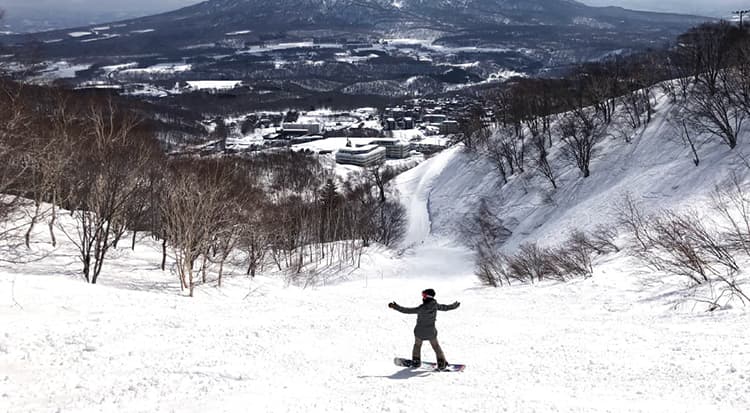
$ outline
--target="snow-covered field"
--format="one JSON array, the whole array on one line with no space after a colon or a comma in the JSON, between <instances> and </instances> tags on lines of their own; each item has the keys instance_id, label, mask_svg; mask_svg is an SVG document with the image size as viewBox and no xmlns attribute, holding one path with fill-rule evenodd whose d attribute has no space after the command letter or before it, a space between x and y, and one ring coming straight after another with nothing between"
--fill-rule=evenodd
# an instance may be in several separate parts
<instances>
[{"instance_id":1,"label":"snow-covered field","mask_svg":"<svg viewBox=\"0 0 750 413\"><path fill-rule=\"evenodd\" d=\"M194 90L230 90L235 88L241 85L243 81L235 80L204 80L202 81L187 81L188 87Z\"/></svg>"},{"instance_id":2,"label":"snow-covered field","mask_svg":"<svg viewBox=\"0 0 750 413\"><path fill-rule=\"evenodd\" d=\"M186 72L192 70L192 65L184 63L160 63L144 68L128 68L120 72L126 74L143 74L154 73L158 74Z\"/></svg>"},{"instance_id":3,"label":"snow-covered field","mask_svg":"<svg viewBox=\"0 0 750 413\"><path fill-rule=\"evenodd\" d=\"M430 40L410 38L387 38L380 41L387 46L402 48L410 46L426 49L446 54L453 53L467 52L470 53L501 53L511 51L512 49L497 47L478 47L474 46L460 47L454 47L435 44Z\"/></svg>"},{"instance_id":4,"label":"snow-covered field","mask_svg":"<svg viewBox=\"0 0 750 413\"><path fill-rule=\"evenodd\" d=\"M315 43L311 41L304 41L302 42L288 42L272 43L260 46L250 46L237 52L237 54L255 54L264 53L272 51L276 51L292 49L310 49L314 48L319 49L339 49L343 47L341 44L333 43Z\"/></svg>"},{"instance_id":5,"label":"snow-covered field","mask_svg":"<svg viewBox=\"0 0 750 413\"><path fill-rule=\"evenodd\" d=\"M68 36L75 38L77 38L84 37L95 34L93 32L83 31L80 31L76 32L72 32L68 33Z\"/></svg>"},{"instance_id":6,"label":"snow-covered field","mask_svg":"<svg viewBox=\"0 0 750 413\"><path fill-rule=\"evenodd\" d=\"M496 203L517 221L511 245L526 239L556 239L575 222L585 227L605 215L604 209L622 188L651 200L654 206L698 201L718 177L735 167L732 156L718 146L701 148L706 164L696 171L677 143L658 140L670 132L660 118L630 144L609 142L592 169L592 177L583 183L567 168L560 177L561 189L553 207L538 201L542 196L533 190L533 180L514 179L501 193L488 166L463 154L458 148L445 151L398 177L395 183L409 212L409 228L402 250L392 251L373 246L365 252L361 266L315 287L301 288L285 283L283 275L266 272L250 280L241 268L232 266L224 287L203 286L192 299L181 296L176 276L159 271L159 247L144 238L133 251L122 245L106 264L98 285L87 285L76 277L78 266L72 247L64 241L54 250L45 241L44 226L40 226L32 251L15 250L28 264L0 262L0 411L17 412L77 411L286 412L745 412L750 411L750 321L742 304L709 313L690 309L693 304L680 280L656 276L621 253L598 259L593 277L563 284L550 282L493 289L480 287L474 277L472 252L456 243L456 224L480 196L514 196L513 200ZM439 338L449 361L468 364L463 373L438 373L393 366L392 358L410 356L414 318L386 308L392 299L405 306L417 305L423 288L434 288L440 302L461 301L461 308L438 315ZM433 361L432 349L425 345L422 358Z\"/></svg>"},{"instance_id":7,"label":"snow-covered field","mask_svg":"<svg viewBox=\"0 0 750 413\"><path fill-rule=\"evenodd\" d=\"M263 277L252 281L239 276L220 289L205 288L193 300L179 296L173 279L155 270L155 254L123 252L102 281L104 285L90 286L65 275L65 266L20 271L4 268L0 312L4 332L0 336L0 410L12 412L51 411L181 411L294 412L309 411L421 411L427 403L432 412L570 412L574 411L645 412L746 412L750 404L750 347L745 333L750 326L744 313L725 312L711 315L683 315L670 312L658 296L638 293L638 284L626 282L619 266L607 267L590 280L561 285L548 284L496 290L478 289L471 274L469 253L452 245L432 240L398 261L371 254L357 280L315 289L284 287L280 281ZM442 302L462 301L459 310L438 315L439 338L449 360L469 364L464 373L437 373L408 370L392 365L391 358L410 355L413 318L389 310L385 304L393 299L403 305L417 305L421 288L435 288ZM425 359L434 359L428 345L423 350Z\"/></svg>"}]
</instances>

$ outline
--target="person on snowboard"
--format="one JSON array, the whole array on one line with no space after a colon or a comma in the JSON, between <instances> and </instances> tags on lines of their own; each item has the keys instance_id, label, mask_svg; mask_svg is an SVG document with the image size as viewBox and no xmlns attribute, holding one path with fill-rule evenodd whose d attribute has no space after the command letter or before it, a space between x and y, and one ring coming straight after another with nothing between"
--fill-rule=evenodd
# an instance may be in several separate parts
<instances>
[{"instance_id":1,"label":"person on snowboard","mask_svg":"<svg viewBox=\"0 0 750 413\"><path fill-rule=\"evenodd\" d=\"M415 341L412 353L412 367L417 369L421 364L421 348L423 341L428 340L436 354L438 369L445 369L448 363L437 339L437 331L435 325L437 310L446 311L453 310L459 307L460 303L457 301L450 305L440 304L434 299L436 292L432 289L427 289L422 292L422 304L414 308L409 308L398 305L395 301L388 304L388 307L405 314L418 314L416 325L414 329Z\"/></svg>"}]
</instances>

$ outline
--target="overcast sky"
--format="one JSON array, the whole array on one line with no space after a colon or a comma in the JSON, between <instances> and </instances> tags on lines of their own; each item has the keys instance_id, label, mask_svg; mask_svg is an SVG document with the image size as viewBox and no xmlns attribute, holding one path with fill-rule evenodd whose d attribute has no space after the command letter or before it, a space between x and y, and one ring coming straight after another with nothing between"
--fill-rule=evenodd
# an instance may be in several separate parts
<instances>
[{"instance_id":1,"label":"overcast sky","mask_svg":"<svg viewBox=\"0 0 750 413\"><path fill-rule=\"evenodd\" d=\"M0 8L11 10L19 9L26 10L35 9L39 10L58 9L58 10L67 8L71 10L119 11L123 10L164 11L200 2L202 0L0 0ZM676 11L683 9L709 10L730 9L748 5L748 1L736 0L581 0L585 3L596 5L619 5L625 7L636 7L640 9L664 9Z\"/></svg>"},{"instance_id":2,"label":"overcast sky","mask_svg":"<svg viewBox=\"0 0 750 413\"><path fill-rule=\"evenodd\" d=\"M587 4L599 6L612 5L620 6L634 9L695 14L720 17L729 17L734 10L750 8L750 1L746 0L578 0Z\"/></svg>"},{"instance_id":3,"label":"overcast sky","mask_svg":"<svg viewBox=\"0 0 750 413\"><path fill-rule=\"evenodd\" d=\"M199 2L203 0L0 0L0 8L7 12L3 23L12 30L19 31L38 30L48 28L70 27L98 23L168 11ZM729 17L731 11L740 8L750 8L750 0L581 0L585 3L593 5L615 5L642 10L665 11L725 17Z\"/></svg>"},{"instance_id":4,"label":"overcast sky","mask_svg":"<svg viewBox=\"0 0 750 413\"><path fill-rule=\"evenodd\" d=\"M0 8L6 11L5 19L2 23L6 28L16 32L37 31L99 23L153 14L176 9L202 1L203 0L0 0Z\"/></svg>"},{"instance_id":5,"label":"overcast sky","mask_svg":"<svg viewBox=\"0 0 750 413\"><path fill-rule=\"evenodd\" d=\"M154 10L162 11L179 8L183 6L200 2L200 0L0 0L0 8L8 9L9 11L16 10L45 10L50 9L62 10L67 8L72 11L92 10L96 11L145 10L153 11Z\"/></svg>"}]
</instances>

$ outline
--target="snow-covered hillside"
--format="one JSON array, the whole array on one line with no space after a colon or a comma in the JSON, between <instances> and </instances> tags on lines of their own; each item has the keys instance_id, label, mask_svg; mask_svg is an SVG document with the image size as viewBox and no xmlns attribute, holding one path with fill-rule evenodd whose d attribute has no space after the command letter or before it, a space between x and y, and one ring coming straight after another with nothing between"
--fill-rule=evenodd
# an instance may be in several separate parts
<instances>
[{"instance_id":1,"label":"snow-covered hillside","mask_svg":"<svg viewBox=\"0 0 750 413\"><path fill-rule=\"evenodd\" d=\"M537 242L548 245L560 242L575 229L590 230L600 224L609 225L615 222L614 210L627 194L638 200L647 214L663 208L678 209L697 209L701 214L712 215L707 203L716 186L725 184L734 174L744 182L750 181L750 169L745 161L750 154L750 133L743 137L742 143L732 150L717 139L710 139L704 135L698 147L700 163L697 167L693 164L691 150L680 134L682 115L679 107L662 94L657 96L653 120L645 127L635 131L628 142L617 134L616 126L611 127L608 137L597 146L591 166L591 177L581 178L579 170L559 152L559 146L552 149L551 161L557 176L559 189L553 191L551 185L538 173L530 170L509 179L509 183L503 187L501 178L486 158L467 154L459 146L443 154L435 162L444 163L443 172L436 177L429 199L433 232L443 236L455 235L460 229L465 218L475 212L480 200L485 199L513 234L504 247L510 252L523 242ZM700 133L691 130L693 138Z\"/></svg>"},{"instance_id":2,"label":"snow-covered hillside","mask_svg":"<svg viewBox=\"0 0 750 413\"><path fill-rule=\"evenodd\" d=\"M743 310L698 315L674 313L663 305L670 300L645 287L615 260L600 266L594 278L563 284L548 283L494 290L477 287L474 280L470 253L445 241L429 240L398 258L373 249L364 257L363 266L349 281L322 288L300 289L266 276L248 280L238 269L222 288L204 287L193 300L181 296L175 278L158 270L158 247L119 250L99 285L87 285L75 277L73 252L63 246L41 261L23 265L3 265L0 281L0 383L0 410L11 412L77 411L192 412L422 411L426 404L435 412L511 411L516 412L657 412L743 412L750 406L750 348L745 333L750 325ZM463 303L458 310L438 315L439 336L449 361L468 363L465 373L416 372L391 365L392 357L410 355L413 318L389 310L385 304L393 299L403 305L417 305L421 288L436 288L439 301ZM428 347L423 349L425 359L434 359Z\"/></svg>"},{"instance_id":3,"label":"snow-covered hillside","mask_svg":"<svg viewBox=\"0 0 750 413\"><path fill-rule=\"evenodd\" d=\"M0 261L0 411L17 412L75 411L284 412L417 412L747 412L750 408L750 321L741 305L712 312L692 311L681 281L655 277L622 253L598 259L593 277L564 283L547 282L494 289L481 287L474 276L473 253L459 242L460 221L485 197L513 230L507 249L526 241L556 242L575 226L584 229L607 220L611 203L627 191L650 208L691 206L699 209L715 183L733 171L742 172L739 156L748 139L732 151L711 142L701 148L702 164L696 168L666 122L672 106L661 98L653 122L629 143L608 139L592 166L591 178L581 179L573 168L564 169L556 193L547 193L544 181L516 176L503 188L489 165L455 147L436 156L398 177L395 184L409 210L409 228L402 250L391 251L375 246L366 249L360 269L349 269L338 281L304 289L289 285L269 267L255 279L244 276L244 268L229 266L223 287L202 286L193 299L182 296L176 276L159 270L160 246L146 238L139 241L134 252L124 245L114 251L96 286L80 281L74 248L63 238L57 248L51 248L43 225L38 226L31 250L3 247L3 257L25 263ZM414 318L386 308L392 299L405 306L417 305L423 288L434 288L441 303L462 302L458 310L438 314L439 338L449 361L468 364L463 373L439 373L394 367L392 358L410 356ZM434 360L431 348L423 346L423 359Z\"/></svg>"}]
</instances>

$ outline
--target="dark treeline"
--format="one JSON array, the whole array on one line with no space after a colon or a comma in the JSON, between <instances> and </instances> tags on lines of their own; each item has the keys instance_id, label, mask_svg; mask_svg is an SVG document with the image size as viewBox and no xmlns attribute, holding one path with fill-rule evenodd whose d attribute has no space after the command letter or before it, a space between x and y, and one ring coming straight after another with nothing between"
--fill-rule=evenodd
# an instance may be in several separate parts
<instances>
[{"instance_id":1,"label":"dark treeline","mask_svg":"<svg viewBox=\"0 0 750 413\"><path fill-rule=\"evenodd\" d=\"M315 268L358 264L362 248L372 242L393 244L403 231L404 211L398 202L388 197L387 184L396 174L389 168L374 168L363 172L356 178L340 184L315 156L287 151L272 153L255 153L246 157L172 158L166 157L164 143L157 138L159 123L148 117L139 103L105 94L26 85L0 78L0 194L0 218L4 223L22 226L25 238L18 248L30 247L35 227L46 224L53 245L63 236L77 247L83 278L95 284L110 252L122 242L135 249L141 232L162 242L162 269L166 269L168 252L172 252L181 285L192 294L196 284L217 280L220 285L225 263L231 258L235 264L243 263L250 276L269 263L291 275L292 281L315 282ZM22 204L27 205L22 219L15 213ZM64 221L57 210L65 209Z\"/></svg>"},{"instance_id":2,"label":"dark treeline","mask_svg":"<svg viewBox=\"0 0 750 413\"><path fill-rule=\"evenodd\" d=\"M366 94L351 94L338 91L318 91L305 89L290 82L282 82L282 85L268 85L262 84L258 86L263 93L242 90L218 94L210 94L203 92L184 93L161 99L164 104L174 107L188 108L191 112L215 116L223 116L229 113L246 113L258 111L282 111L292 108L311 110L322 108L329 108L333 110L347 110L357 107L375 107L382 108L395 105L401 102L403 98Z\"/></svg>"}]
</instances>

